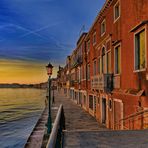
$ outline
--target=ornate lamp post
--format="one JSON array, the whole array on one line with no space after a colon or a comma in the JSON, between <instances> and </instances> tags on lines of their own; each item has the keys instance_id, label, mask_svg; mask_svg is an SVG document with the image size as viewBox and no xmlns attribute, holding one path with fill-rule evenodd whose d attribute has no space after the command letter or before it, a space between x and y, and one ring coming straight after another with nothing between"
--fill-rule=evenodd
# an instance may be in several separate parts
<instances>
[{"instance_id":1,"label":"ornate lamp post","mask_svg":"<svg viewBox=\"0 0 148 148\"><path fill-rule=\"evenodd\" d=\"M53 66L49 61L49 63L46 67L48 77L49 75L48 82L48 108L49 106L48 115L47 130L47 134L50 134L51 132L52 125L51 116L51 78Z\"/></svg>"},{"instance_id":2,"label":"ornate lamp post","mask_svg":"<svg viewBox=\"0 0 148 148\"><path fill-rule=\"evenodd\" d=\"M53 98L52 103L55 103L54 96L54 82L52 87L53 91Z\"/></svg>"}]
</instances>

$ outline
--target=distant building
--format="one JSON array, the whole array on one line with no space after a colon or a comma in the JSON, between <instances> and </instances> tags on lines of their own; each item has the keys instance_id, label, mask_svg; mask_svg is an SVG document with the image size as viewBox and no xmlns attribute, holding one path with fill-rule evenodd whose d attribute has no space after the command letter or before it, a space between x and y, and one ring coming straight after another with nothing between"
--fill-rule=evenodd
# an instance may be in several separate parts
<instances>
[{"instance_id":1,"label":"distant building","mask_svg":"<svg viewBox=\"0 0 148 148\"><path fill-rule=\"evenodd\" d=\"M83 33L78 40L76 49L73 52L67 59L67 65L60 72L60 76L58 80L61 87L67 90L69 96L78 104L80 105L101 123L112 129L134 129L147 127L142 114L138 117L138 122L134 115L131 122L130 117L125 120L121 120L131 115L148 109L148 0L141 0L143 1L135 0L107 0L99 13L88 33Z\"/></svg>"}]
</instances>

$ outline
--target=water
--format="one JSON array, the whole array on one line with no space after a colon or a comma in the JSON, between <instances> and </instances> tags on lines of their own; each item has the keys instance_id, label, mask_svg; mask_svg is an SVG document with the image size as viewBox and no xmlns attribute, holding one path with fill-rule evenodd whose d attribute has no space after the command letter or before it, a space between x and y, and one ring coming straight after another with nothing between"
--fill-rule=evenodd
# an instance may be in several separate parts
<instances>
[{"instance_id":1,"label":"water","mask_svg":"<svg viewBox=\"0 0 148 148\"><path fill-rule=\"evenodd\" d=\"M45 90L35 89L0 89L0 148L22 148L27 140L27 139L36 123L43 110L44 106L45 94L46 96Z\"/></svg>"}]
</instances>

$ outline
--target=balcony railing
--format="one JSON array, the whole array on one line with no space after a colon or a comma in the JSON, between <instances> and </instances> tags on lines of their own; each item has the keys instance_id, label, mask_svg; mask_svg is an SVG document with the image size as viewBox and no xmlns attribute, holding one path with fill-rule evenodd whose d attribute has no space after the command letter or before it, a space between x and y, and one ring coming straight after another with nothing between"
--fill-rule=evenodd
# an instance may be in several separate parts
<instances>
[{"instance_id":1,"label":"balcony railing","mask_svg":"<svg viewBox=\"0 0 148 148\"><path fill-rule=\"evenodd\" d=\"M77 56L74 62L72 67L76 67L82 64L83 62L83 60L82 56L78 56L78 58Z\"/></svg>"},{"instance_id":2,"label":"balcony railing","mask_svg":"<svg viewBox=\"0 0 148 148\"><path fill-rule=\"evenodd\" d=\"M70 86L73 87L74 87L75 83L75 81L73 80L70 81Z\"/></svg>"},{"instance_id":3,"label":"balcony railing","mask_svg":"<svg viewBox=\"0 0 148 148\"><path fill-rule=\"evenodd\" d=\"M93 89L102 90L106 92L109 92L113 90L113 75L111 74L100 74L102 75L97 75L92 77L91 80L91 88Z\"/></svg>"}]
</instances>

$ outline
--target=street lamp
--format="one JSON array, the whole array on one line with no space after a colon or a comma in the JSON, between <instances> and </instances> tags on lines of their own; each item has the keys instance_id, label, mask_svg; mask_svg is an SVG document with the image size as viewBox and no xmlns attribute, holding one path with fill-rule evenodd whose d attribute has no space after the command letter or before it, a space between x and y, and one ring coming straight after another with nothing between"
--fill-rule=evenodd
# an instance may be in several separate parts
<instances>
[{"instance_id":1,"label":"street lamp","mask_svg":"<svg viewBox=\"0 0 148 148\"><path fill-rule=\"evenodd\" d=\"M49 104L48 108L49 107L48 111L48 115L47 130L47 134L50 134L51 132L52 125L51 116L51 78L53 66L49 61L49 63L46 67L48 77L49 75L48 82L48 89L47 87L48 95L48 106Z\"/></svg>"},{"instance_id":2,"label":"street lamp","mask_svg":"<svg viewBox=\"0 0 148 148\"><path fill-rule=\"evenodd\" d=\"M54 96L54 84L53 82L52 88L53 94L53 98L52 103L55 103Z\"/></svg>"}]
</instances>

